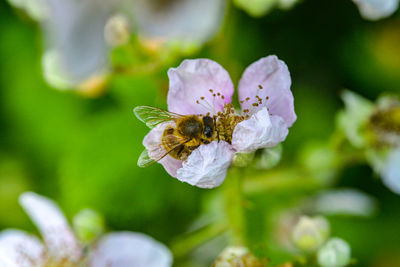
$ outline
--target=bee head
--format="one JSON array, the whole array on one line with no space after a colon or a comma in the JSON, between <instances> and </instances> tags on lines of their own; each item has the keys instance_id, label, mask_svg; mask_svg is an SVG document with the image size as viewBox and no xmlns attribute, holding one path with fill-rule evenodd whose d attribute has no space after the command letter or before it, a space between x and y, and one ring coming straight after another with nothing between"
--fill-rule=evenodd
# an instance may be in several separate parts
<instances>
[{"instance_id":1,"label":"bee head","mask_svg":"<svg viewBox=\"0 0 400 267\"><path fill-rule=\"evenodd\" d=\"M204 137L208 139L212 138L214 131L214 122L213 118L209 116L205 116L204 118L203 116L203 120L204 128L203 133Z\"/></svg>"}]
</instances>

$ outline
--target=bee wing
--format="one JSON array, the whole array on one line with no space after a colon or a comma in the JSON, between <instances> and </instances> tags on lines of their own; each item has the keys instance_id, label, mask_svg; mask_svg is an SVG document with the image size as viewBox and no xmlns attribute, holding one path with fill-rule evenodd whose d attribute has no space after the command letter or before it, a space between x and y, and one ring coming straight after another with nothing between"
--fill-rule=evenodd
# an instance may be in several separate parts
<instances>
[{"instance_id":1,"label":"bee wing","mask_svg":"<svg viewBox=\"0 0 400 267\"><path fill-rule=\"evenodd\" d=\"M147 148L146 150L145 148L139 157L137 164L139 167L144 168L149 166L153 164L158 161L153 159L149 156Z\"/></svg>"},{"instance_id":2,"label":"bee wing","mask_svg":"<svg viewBox=\"0 0 400 267\"><path fill-rule=\"evenodd\" d=\"M149 128L153 128L159 124L165 122L177 119L183 117L183 116L178 114L166 111L165 110L154 107L148 106L139 106L134 108L134 113L138 119L145 123Z\"/></svg>"},{"instance_id":3,"label":"bee wing","mask_svg":"<svg viewBox=\"0 0 400 267\"><path fill-rule=\"evenodd\" d=\"M137 164L139 167L144 168L150 166L155 163L161 160L175 149L183 145L189 141L191 140L189 139L185 139L178 143L174 146L168 150L165 150L161 152L159 157L155 159L151 158L147 149L144 150L139 157ZM161 145L156 146L158 147L154 147L154 149L160 150L162 149Z\"/></svg>"}]
</instances>

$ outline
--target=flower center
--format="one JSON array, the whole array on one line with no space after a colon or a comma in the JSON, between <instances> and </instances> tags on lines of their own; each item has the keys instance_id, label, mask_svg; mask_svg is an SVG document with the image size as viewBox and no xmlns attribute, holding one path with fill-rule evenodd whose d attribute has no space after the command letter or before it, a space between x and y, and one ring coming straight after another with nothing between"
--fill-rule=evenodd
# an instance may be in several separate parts
<instances>
[{"instance_id":1,"label":"flower center","mask_svg":"<svg viewBox=\"0 0 400 267\"><path fill-rule=\"evenodd\" d=\"M247 117L243 116L237 115L231 103L228 104L225 104L224 108L222 112L218 112L216 116L214 116L216 121L216 127L218 141L219 140L225 141L231 144L233 132L237 124L242 121L248 118L248 114Z\"/></svg>"},{"instance_id":2,"label":"flower center","mask_svg":"<svg viewBox=\"0 0 400 267\"><path fill-rule=\"evenodd\" d=\"M380 144L392 146L400 146L400 105L397 106L393 106L383 110L379 110L374 113L370 118L369 123L370 127L372 130L375 138L379 145Z\"/></svg>"}]
</instances>

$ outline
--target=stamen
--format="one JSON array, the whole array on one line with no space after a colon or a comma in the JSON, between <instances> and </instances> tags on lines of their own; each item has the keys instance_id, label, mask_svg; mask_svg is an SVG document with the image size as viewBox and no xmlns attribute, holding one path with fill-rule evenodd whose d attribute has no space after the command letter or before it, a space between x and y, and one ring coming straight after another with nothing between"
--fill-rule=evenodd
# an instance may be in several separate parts
<instances>
[{"instance_id":1,"label":"stamen","mask_svg":"<svg viewBox=\"0 0 400 267\"><path fill-rule=\"evenodd\" d=\"M259 89L263 89L262 85L258 85Z\"/></svg>"}]
</instances>

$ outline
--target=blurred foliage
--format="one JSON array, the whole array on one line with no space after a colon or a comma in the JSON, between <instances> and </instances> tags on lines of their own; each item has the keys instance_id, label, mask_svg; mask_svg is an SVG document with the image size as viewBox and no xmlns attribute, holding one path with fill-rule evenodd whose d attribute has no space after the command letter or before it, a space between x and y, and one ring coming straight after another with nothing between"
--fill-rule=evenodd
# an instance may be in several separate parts
<instances>
[{"instance_id":1,"label":"blurred foliage","mask_svg":"<svg viewBox=\"0 0 400 267\"><path fill-rule=\"evenodd\" d=\"M17 203L18 193L30 189L54 198L70 218L83 208L93 208L104 215L107 226L113 230L123 229L144 232L167 244L173 244L177 237L193 230L205 213L203 206L221 189L202 190L170 178L159 164L142 170L135 165L142 148L141 142L148 129L133 116L132 108L138 105L166 106L165 98L168 87L166 71L169 67L178 65L182 57L163 58L168 64L150 73L145 72L134 75L120 72L110 78L106 94L96 98L84 98L74 93L54 90L44 83L41 71L42 42L38 26L21 14L14 11L3 1L0 8L0 228L21 226L32 230ZM374 23L363 21L353 3L349 0L331 1L310 0L301 2L289 11L274 10L264 17L254 18L231 6L223 29L219 35L202 49L190 48L191 58L210 57L223 65L236 83L245 67L259 58L273 53L285 61L291 71L296 111L298 118L282 148L282 161L272 170L250 169L250 183L269 175L264 184L267 188L265 192L246 193L245 237L255 255L271 258L271 264L280 264L291 259L296 252L285 252L276 240L274 231L279 214L291 210L315 190L314 186L303 186L309 178L302 175L312 173L321 178L323 186L332 184L336 187L355 187L378 199L380 210L375 217L365 219L343 216L329 216L333 236L339 236L349 243L358 266L397 266L390 262L399 262L400 244L400 198L386 189L367 166L356 163L333 172L329 169L342 164L335 161L347 155L334 154L329 138L334 131L334 117L341 105L339 95L343 88L349 88L371 99L385 91L400 92L400 16L398 11L392 18ZM113 54L114 64L134 64L123 60L129 51L122 49ZM186 259L176 259L177 266L197 266ZM226 238L221 243L217 237L214 246L221 251ZM299 158L300 172L290 170ZM191 255L204 253L202 246ZM274 181L275 174L284 178L284 187L280 178ZM279 172L288 166L290 171ZM219 233L218 228L208 232Z\"/></svg>"}]
</instances>

